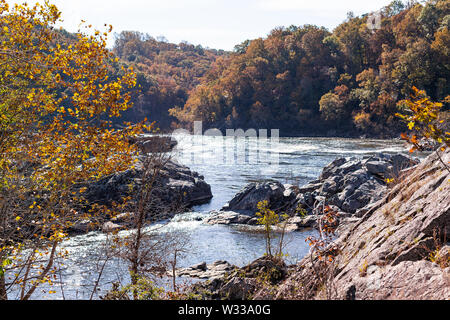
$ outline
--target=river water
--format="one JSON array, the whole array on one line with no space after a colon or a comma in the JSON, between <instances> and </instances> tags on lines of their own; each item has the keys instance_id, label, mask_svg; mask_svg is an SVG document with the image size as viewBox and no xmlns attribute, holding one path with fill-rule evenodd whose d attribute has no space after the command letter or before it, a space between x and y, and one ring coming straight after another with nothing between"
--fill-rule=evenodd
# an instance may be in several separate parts
<instances>
[{"instance_id":1,"label":"river water","mask_svg":"<svg viewBox=\"0 0 450 320\"><path fill-rule=\"evenodd\" d=\"M277 141L263 138L227 138L192 136L175 136L179 143L174 153L174 157L183 164L200 173L211 186L214 197L210 203L192 208L192 212L179 215L169 221L164 221L159 225L164 227L158 232L181 232L185 235L189 253L179 258L177 267L185 267L202 262L211 263L218 260L225 260L238 266L242 266L262 256L265 251L265 240L261 233L230 226L212 226L203 224L201 220L212 210L218 210L225 204L242 188L248 183L268 179L276 179L283 183L302 185L318 177L323 167L338 157L361 157L381 153L408 153L403 142L396 140L368 140L329 138L281 138ZM32 298L39 299L89 299L94 283L103 264L102 254L106 236L99 232L93 232L86 235L72 237L62 244L62 248L68 251L69 256L61 265L61 279L64 285L42 286ZM106 264L99 283L99 288L92 297L97 298L106 292L114 281L128 282L127 266L122 260L112 259ZM305 240L316 232L310 230L288 234L284 251L289 263L294 263L307 254L309 248ZM47 293L50 289L57 292L52 294ZM9 298L15 298L13 292Z\"/></svg>"}]
</instances>

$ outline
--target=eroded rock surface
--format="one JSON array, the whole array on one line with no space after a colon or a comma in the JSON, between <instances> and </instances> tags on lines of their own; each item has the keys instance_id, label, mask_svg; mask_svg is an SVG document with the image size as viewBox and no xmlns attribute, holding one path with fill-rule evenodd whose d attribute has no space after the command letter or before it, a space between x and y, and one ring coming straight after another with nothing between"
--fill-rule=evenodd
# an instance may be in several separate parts
<instances>
[{"instance_id":1,"label":"eroded rock surface","mask_svg":"<svg viewBox=\"0 0 450 320\"><path fill-rule=\"evenodd\" d=\"M266 181L261 183L252 183L243 188L229 203L222 208L222 211L227 211L242 212L254 215L258 210L257 206L260 201L268 201L270 208L280 210L286 206L287 202L293 198L293 194L289 193L285 195L286 187L278 181Z\"/></svg>"},{"instance_id":2,"label":"eroded rock surface","mask_svg":"<svg viewBox=\"0 0 450 320\"><path fill-rule=\"evenodd\" d=\"M336 242L340 249L340 253L336 258L336 263L332 281L329 285L335 288L332 298L347 299L450 299L450 265L445 242L450 230L450 173L442 164L434 153L420 164L406 176L365 214L360 220L346 227L340 238ZM309 259L304 259L297 267L296 271L280 287L278 298L294 296L292 289L308 282L310 291L315 293L308 298L323 297L323 292L313 285L316 274ZM450 162L450 153L448 150L442 157L445 164Z\"/></svg>"},{"instance_id":3,"label":"eroded rock surface","mask_svg":"<svg viewBox=\"0 0 450 320\"><path fill-rule=\"evenodd\" d=\"M229 272L237 268L237 267L225 261L217 261L213 263L208 265L204 262L187 268L181 268L176 270L176 275L180 277L187 277L203 279L213 279L222 277Z\"/></svg>"}]
</instances>

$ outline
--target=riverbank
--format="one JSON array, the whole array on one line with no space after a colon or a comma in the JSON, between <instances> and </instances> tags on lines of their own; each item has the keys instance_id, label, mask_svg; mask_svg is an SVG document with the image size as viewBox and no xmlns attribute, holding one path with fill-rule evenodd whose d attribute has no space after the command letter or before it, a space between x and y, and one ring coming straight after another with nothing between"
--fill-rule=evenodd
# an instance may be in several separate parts
<instances>
[{"instance_id":1,"label":"riverbank","mask_svg":"<svg viewBox=\"0 0 450 320\"><path fill-rule=\"evenodd\" d=\"M177 138L178 144L173 153L173 157L192 171L204 176L204 181L211 186L212 199L203 205L196 205L186 212L155 224L158 233L181 233L186 235L189 254L178 257L177 268L188 268L203 261L209 266L220 260L227 260L231 265L241 268L262 256L265 250L265 236L252 226L242 225L210 225L203 222L209 217L211 211L219 210L243 188L250 183L261 182L271 178L286 184L302 186L317 178L325 167L337 158L346 157L363 158L381 153L392 154L402 153L407 156L408 152L403 142L395 140L330 139L282 138L276 143L265 144L265 148L270 152L279 152L279 165L276 172L266 171L267 167L263 161L255 163L223 163L211 161L211 157L218 148L222 148L225 142L220 142L210 137L202 137L202 148L192 149L191 137ZM66 299L89 299L92 286L97 280L99 263L106 259L104 246L108 238L108 234L97 231L70 237L61 244L61 250L68 251L68 256L61 268L61 280L64 284L64 295ZM308 253L309 247L305 239L318 236L314 228L303 228L298 231L289 233L286 237L284 252L288 255L286 261L288 265L295 265ZM112 282L128 283L128 267L119 259L108 260L98 286L101 290L95 294L94 299L104 295L110 288ZM56 294L49 296L38 292L33 299L62 299L59 289ZM244 152L250 157L254 157L252 144L259 141L247 140L251 148L239 149L236 157ZM195 153L196 157L179 157L185 150ZM50 286L42 285L42 290L55 290ZM189 278L183 277L178 282L190 281ZM129 231L120 231L121 235L127 236Z\"/></svg>"},{"instance_id":2,"label":"riverbank","mask_svg":"<svg viewBox=\"0 0 450 320\"><path fill-rule=\"evenodd\" d=\"M450 296L450 248L446 236L450 230L450 173L442 164L434 152L419 164L403 172L396 184L379 200L357 220L348 224L339 237L332 245L333 250L326 260L322 252L312 250L307 256L295 265L288 267L281 262L276 262L267 258L259 259L243 268L233 270L224 276L193 286L192 291L206 299L295 299L383 300L390 299L441 299L448 300ZM441 159L447 164L450 160L450 153L448 149ZM266 276L277 275L268 282L261 281L264 273Z\"/></svg>"},{"instance_id":3,"label":"riverbank","mask_svg":"<svg viewBox=\"0 0 450 320\"><path fill-rule=\"evenodd\" d=\"M138 198L145 172L154 170L144 166L145 159L139 159L132 168L125 171L116 173L94 182L87 184L83 196L89 206L98 205L108 208L115 203L120 203L126 198L130 198L126 206L121 207L122 212L115 215L95 216L96 220L86 218L76 221L69 230L71 235L100 230L107 232L116 231L127 228L133 228L134 216L134 211L137 207ZM147 223L153 223L172 218L178 213L188 211L194 206L207 203L212 199L211 187L200 174L172 160L166 160L162 167L157 169L157 173L153 173L155 181L152 182L151 199L145 206Z\"/></svg>"}]
</instances>

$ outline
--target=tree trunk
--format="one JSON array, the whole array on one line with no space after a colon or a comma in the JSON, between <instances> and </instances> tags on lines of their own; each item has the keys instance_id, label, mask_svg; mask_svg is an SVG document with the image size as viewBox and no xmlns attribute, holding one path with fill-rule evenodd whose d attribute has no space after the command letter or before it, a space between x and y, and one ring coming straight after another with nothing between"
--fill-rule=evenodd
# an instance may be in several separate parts
<instances>
[{"instance_id":1,"label":"tree trunk","mask_svg":"<svg viewBox=\"0 0 450 320\"><path fill-rule=\"evenodd\" d=\"M175 250L174 255L174 260L172 265L173 281L173 291L176 292L178 291L176 285L176 273L177 257L177 250Z\"/></svg>"},{"instance_id":2,"label":"tree trunk","mask_svg":"<svg viewBox=\"0 0 450 320\"><path fill-rule=\"evenodd\" d=\"M3 273L0 276L0 300L6 300L8 299L6 290L5 277Z\"/></svg>"}]
</instances>

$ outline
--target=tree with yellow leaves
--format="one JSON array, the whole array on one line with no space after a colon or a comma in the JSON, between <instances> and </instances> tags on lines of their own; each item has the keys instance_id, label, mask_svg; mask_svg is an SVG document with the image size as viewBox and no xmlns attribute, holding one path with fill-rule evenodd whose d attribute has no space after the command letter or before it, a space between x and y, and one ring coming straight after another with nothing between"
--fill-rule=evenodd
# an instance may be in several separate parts
<instances>
[{"instance_id":1,"label":"tree with yellow leaves","mask_svg":"<svg viewBox=\"0 0 450 320\"><path fill-rule=\"evenodd\" d=\"M269 203L267 200L258 203L257 207L259 211L255 214L258 218L257 221L258 225L262 225L264 228L264 232L266 243L266 255L271 258L275 258L280 259L283 255L282 251L286 225L287 219L290 217L286 214L278 214L270 208ZM276 253L272 253L272 241L274 237L274 227L279 227L280 223L282 228L278 229L282 232L278 243L278 247Z\"/></svg>"},{"instance_id":2,"label":"tree with yellow leaves","mask_svg":"<svg viewBox=\"0 0 450 320\"><path fill-rule=\"evenodd\" d=\"M450 170L449 166L443 162L438 151L445 151L450 145L450 133L446 127L447 120L441 110L444 103L431 101L424 90L413 87L410 99L401 100L398 104L399 108L405 113L397 113L396 115L405 121L410 131L416 132L411 136L404 133L400 136L412 145L411 153L417 150L423 151L431 141L439 144L439 148L436 152L440 160L449 172ZM444 101L450 101L449 95Z\"/></svg>"},{"instance_id":3,"label":"tree with yellow leaves","mask_svg":"<svg viewBox=\"0 0 450 320\"><path fill-rule=\"evenodd\" d=\"M46 1L31 7L25 4L11 6L4 0L0 0L0 299L7 299L9 291L16 290L20 299L29 299L40 284L54 281L54 263L56 258L65 254L58 249L58 244L67 236L66 232L79 214L77 209L83 206L83 188L76 188L81 184L127 168L133 163L137 151L135 146L129 143L130 138L143 132L144 124L133 125L127 124L124 129L114 129L111 120L131 107L130 98L126 91L135 85L135 75L132 70L123 69L119 78L111 79L108 65L117 60L106 47L106 40L112 28L104 32L96 31L88 32L79 30L74 40L69 43L61 43L56 40L61 36L56 26L61 14L55 6Z\"/></svg>"}]
</instances>

